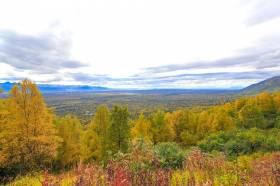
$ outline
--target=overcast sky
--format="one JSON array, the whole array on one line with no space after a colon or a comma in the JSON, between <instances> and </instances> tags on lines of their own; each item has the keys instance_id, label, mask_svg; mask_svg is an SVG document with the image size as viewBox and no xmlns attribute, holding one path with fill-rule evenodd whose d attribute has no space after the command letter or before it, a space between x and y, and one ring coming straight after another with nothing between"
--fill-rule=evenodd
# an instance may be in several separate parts
<instances>
[{"instance_id":1,"label":"overcast sky","mask_svg":"<svg viewBox=\"0 0 280 186\"><path fill-rule=\"evenodd\" d=\"M0 0L0 81L17 81L24 78L29 78L39 83L64 84L84 84L120 88L230 88L243 87L248 85L273 76L280 75L280 0L274 0L176 0L15 0Z\"/></svg>"}]
</instances>

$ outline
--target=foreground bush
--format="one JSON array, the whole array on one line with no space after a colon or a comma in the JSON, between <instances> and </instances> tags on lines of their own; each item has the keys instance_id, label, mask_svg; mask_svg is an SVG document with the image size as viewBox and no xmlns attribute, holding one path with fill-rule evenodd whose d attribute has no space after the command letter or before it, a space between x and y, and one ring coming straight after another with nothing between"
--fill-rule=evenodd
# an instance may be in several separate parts
<instances>
[{"instance_id":1,"label":"foreground bush","mask_svg":"<svg viewBox=\"0 0 280 186\"><path fill-rule=\"evenodd\" d=\"M17 179L12 183L7 185L10 186L29 186L27 185L36 186L40 186L42 185L40 181L40 178L35 176L24 176L26 177L22 177Z\"/></svg>"},{"instance_id":2,"label":"foreground bush","mask_svg":"<svg viewBox=\"0 0 280 186\"><path fill-rule=\"evenodd\" d=\"M36 177L24 177L13 182L9 186L19 185L38 186L36 185L49 186L102 186L151 186L170 186L168 185L177 186L189 185L192 186L203 185L220 186L243 185L268 185L275 186L280 185L280 152L276 152L259 157L261 155L245 156L239 157L236 162L227 161L224 155L220 154L211 155L211 154L204 153L197 149L195 149L188 154L185 160L185 164L182 169L172 170L153 167L134 170L122 162L111 161L106 167L102 167L92 164L84 165L80 165L75 169L67 173L57 175L53 175L46 172Z\"/></svg>"},{"instance_id":3,"label":"foreground bush","mask_svg":"<svg viewBox=\"0 0 280 186\"><path fill-rule=\"evenodd\" d=\"M238 130L226 132L219 132L221 133L211 135L200 142L199 146L201 149L207 152L217 151L225 153L228 157L235 158L238 156L243 155L250 154L258 152L272 152L280 150L280 129L261 130L256 128L252 128L248 130Z\"/></svg>"},{"instance_id":4,"label":"foreground bush","mask_svg":"<svg viewBox=\"0 0 280 186\"><path fill-rule=\"evenodd\" d=\"M175 143L165 142L167 143L160 143L155 146L155 155L158 159L161 167L164 168L171 168L175 169L178 168L182 168L184 160L184 154L180 147Z\"/></svg>"}]
</instances>

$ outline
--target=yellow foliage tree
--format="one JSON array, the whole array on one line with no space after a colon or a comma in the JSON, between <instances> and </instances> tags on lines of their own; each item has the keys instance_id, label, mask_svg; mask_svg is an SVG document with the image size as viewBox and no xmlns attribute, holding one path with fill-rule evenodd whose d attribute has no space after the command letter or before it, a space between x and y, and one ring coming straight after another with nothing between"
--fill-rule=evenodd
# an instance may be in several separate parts
<instances>
[{"instance_id":1,"label":"yellow foliage tree","mask_svg":"<svg viewBox=\"0 0 280 186\"><path fill-rule=\"evenodd\" d=\"M197 130L197 118L195 113L190 110L186 109L183 110L174 112L173 111L173 115L177 115L177 119L175 123L176 139L176 141L185 144L189 144L187 138L191 138L194 140L197 138L194 136Z\"/></svg>"},{"instance_id":2,"label":"yellow foliage tree","mask_svg":"<svg viewBox=\"0 0 280 186\"><path fill-rule=\"evenodd\" d=\"M280 93L276 93L274 96L274 100L276 108L278 113L280 113Z\"/></svg>"},{"instance_id":3,"label":"yellow foliage tree","mask_svg":"<svg viewBox=\"0 0 280 186\"><path fill-rule=\"evenodd\" d=\"M82 154L81 158L83 162L88 162L98 160L101 158L102 158L101 153L101 143L99 137L94 130L87 129L82 136L82 140L81 153Z\"/></svg>"},{"instance_id":4,"label":"yellow foliage tree","mask_svg":"<svg viewBox=\"0 0 280 186\"><path fill-rule=\"evenodd\" d=\"M97 107L97 110L90 124L89 129L89 130L93 130L97 135L100 142L101 147L100 152L101 150L101 154L100 154L104 159L107 154L107 153L109 146L109 137L110 119L110 112L107 106L105 105L101 105Z\"/></svg>"},{"instance_id":5,"label":"yellow foliage tree","mask_svg":"<svg viewBox=\"0 0 280 186\"><path fill-rule=\"evenodd\" d=\"M198 117L197 133L200 139L201 138L202 138L207 134L211 132L213 132L213 126L211 125L213 121L213 113L211 116L211 112L207 111L204 111L200 113Z\"/></svg>"},{"instance_id":6,"label":"yellow foliage tree","mask_svg":"<svg viewBox=\"0 0 280 186\"><path fill-rule=\"evenodd\" d=\"M211 124L215 132L218 131L226 131L234 128L235 126L234 120L230 116L226 111L226 110L222 108L219 108L215 110L212 123Z\"/></svg>"},{"instance_id":7,"label":"yellow foliage tree","mask_svg":"<svg viewBox=\"0 0 280 186\"><path fill-rule=\"evenodd\" d=\"M276 107L273 97L273 95L266 92L262 93L256 96L255 101L257 106L259 107L260 111L264 113L264 115L266 115L270 116L276 113Z\"/></svg>"},{"instance_id":8,"label":"yellow foliage tree","mask_svg":"<svg viewBox=\"0 0 280 186\"><path fill-rule=\"evenodd\" d=\"M160 142L164 142L171 141L174 139L175 135L174 126L173 128L172 124L167 122L168 121L166 117L165 112L161 110L159 110L151 114L151 131L153 135L153 143L155 144Z\"/></svg>"},{"instance_id":9,"label":"yellow foliage tree","mask_svg":"<svg viewBox=\"0 0 280 186\"><path fill-rule=\"evenodd\" d=\"M110 112L107 106L105 105L101 105L97 107L97 110L83 137L82 145L83 153L83 157L84 161L97 160L101 159L105 160L107 155L107 151L109 150L109 140L110 118Z\"/></svg>"},{"instance_id":10,"label":"yellow foliage tree","mask_svg":"<svg viewBox=\"0 0 280 186\"><path fill-rule=\"evenodd\" d=\"M10 96L7 101L6 110L4 121L3 130L0 137L0 167L15 167L21 170L26 169L34 169L45 166L53 160L56 155L59 139L56 135L55 128L53 124L52 115L50 111L46 106L44 101L36 85L29 80L24 80L13 87L10 93Z\"/></svg>"},{"instance_id":11,"label":"yellow foliage tree","mask_svg":"<svg viewBox=\"0 0 280 186\"><path fill-rule=\"evenodd\" d=\"M59 135L62 139L63 140L58 150L58 156L57 161L58 159L58 164L62 167L70 167L76 165L80 162L81 158L81 150L80 152L81 146L81 142L82 130L82 126L78 118L74 116L70 115L67 115L67 116L61 119L60 120L57 127L58 127L58 133Z\"/></svg>"},{"instance_id":12,"label":"yellow foliage tree","mask_svg":"<svg viewBox=\"0 0 280 186\"><path fill-rule=\"evenodd\" d=\"M144 113L141 113L136 121L134 121L133 128L131 130L131 135L133 139L143 139L145 141L150 141L152 140L151 125L149 121L150 120L147 120L143 114Z\"/></svg>"}]
</instances>

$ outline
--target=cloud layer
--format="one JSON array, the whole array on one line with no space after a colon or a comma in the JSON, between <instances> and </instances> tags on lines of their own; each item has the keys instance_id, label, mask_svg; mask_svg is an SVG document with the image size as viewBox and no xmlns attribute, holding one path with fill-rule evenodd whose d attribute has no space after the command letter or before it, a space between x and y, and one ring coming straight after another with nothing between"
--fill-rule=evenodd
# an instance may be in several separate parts
<instances>
[{"instance_id":1,"label":"cloud layer","mask_svg":"<svg viewBox=\"0 0 280 186\"><path fill-rule=\"evenodd\" d=\"M252 8L252 12L251 16L246 20L247 24L252 25L260 24L277 18L280 16L280 10L279 1L277 0L269 0L269 2L264 0L255 0L254 3L255 3Z\"/></svg>"},{"instance_id":2,"label":"cloud layer","mask_svg":"<svg viewBox=\"0 0 280 186\"><path fill-rule=\"evenodd\" d=\"M181 70L188 70L203 69L220 68L245 67L249 67L260 70L263 70L271 68L279 67L280 65L280 48L274 50L258 52L229 58L222 59L214 61L210 61L200 62L201 61L185 64L176 64L161 66L146 68L144 73L151 74L176 71Z\"/></svg>"},{"instance_id":3,"label":"cloud layer","mask_svg":"<svg viewBox=\"0 0 280 186\"><path fill-rule=\"evenodd\" d=\"M70 38L61 36L62 37L58 37L49 33L44 34L37 36L32 36L21 34L15 32L4 30L6 31L0 30L0 62L7 64L13 67L17 70L24 71L30 71L33 73L49 74L53 74L57 73L60 69L73 69L86 66L80 62L70 59L70 52L71 42Z\"/></svg>"},{"instance_id":4,"label":"cloud layer","mask_svg":"<svg viewBox=\"0 0 280 186\"><path fill-rule=\"evenodd\" d=\"M115 78L108 75L93 74L80 71L75 72L76 69L88 67L84 63L70 59L71 41L69 37L60 37L50 34L44 34L37 36L31 36L17 33L5 30L0 32L0 62L13 67L16 72L26 71L32 74L44 74L52 77L48 80L40 80L44 83L51 82L62 82L67 79L73 82L79 82L83 84L90 84L94 85L115 87L150 88L203 88L220 87L217 83L227 81L236 81L236 84L229 84L226 88L246 86L250 82L254 82L274 76L279 75L280 63L280 48L262 47L262 49L255 48L247 49L247 52L232 57L211 61L197 61L192 63L180 64L174 64L144 68L141 72L124 78ZM12 73L9 77L0 77L5 81L17 81L25 76L18 76ZM238 67L236 72L231 70ZM70 71L62 72L66 69L70 69ZM237 83L245 82L244 85Z\"/></svg>"},{"instance_id":5,"label":"cloud layer","mask_svg":"<svg viewBox=\"0 0 280 186\"><path fill-rule=\"evenodd\" d=\"M243 87L270 77L280 75L280 0L227 0L215 0L211 1L197 0L184 1L180 0L175 2L158 0L127 1L123 0L109 0L105 2L97 0L73 0L70 4L67 0L39 2L35 0L28 0L21 2L10 0L0 3L0 81L17 81L23 78L30 78L39 83L74 84L83 84L104 86L118 88L222 88ZM14 6L16 2L18 6Z\"/></svg>"}]
</instances>

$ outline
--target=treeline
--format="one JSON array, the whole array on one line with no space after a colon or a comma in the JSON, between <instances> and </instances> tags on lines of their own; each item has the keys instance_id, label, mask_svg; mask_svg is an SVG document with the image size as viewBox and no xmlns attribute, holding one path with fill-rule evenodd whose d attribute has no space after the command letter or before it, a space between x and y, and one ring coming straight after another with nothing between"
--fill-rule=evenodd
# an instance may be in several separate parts
<instances>
[{"instance_id":1,"label":"treeline","mask_svg":"<svg viewBox=\"0 0 280 186\"><path fill-rule=\"evenodd\" d=\"M13 87L8 98L0 100L0 172L2 176L23 173L31 171L50 169L55 170L63 170L75 167L82 162L98 162L105 165L111 158L120 153L128 153L139 144L146 144L145 148L154 148L154 154L160 157L162 167L180 168L183 161L180 148L187 149L196 145L206 152L223 152L228 158L233 159L238 156L258 152L271 152L280 150L280 93L263 93L253 97L239 99L233 102L218 106L213 106L206 109L195 108L178 110L173 112L167 112L160 110L150 113L140 113L136 119L131 119L128 108L116 105L111 110L105 105L98 106L93 118L87 125L83 125L75 115L68 115L64 117L58 117L51 109L47 107L41 94L35 84L28 80L24 80ZM174 162L164 159L165 155L175 157Z\"/></svg>"}]
</instances>

